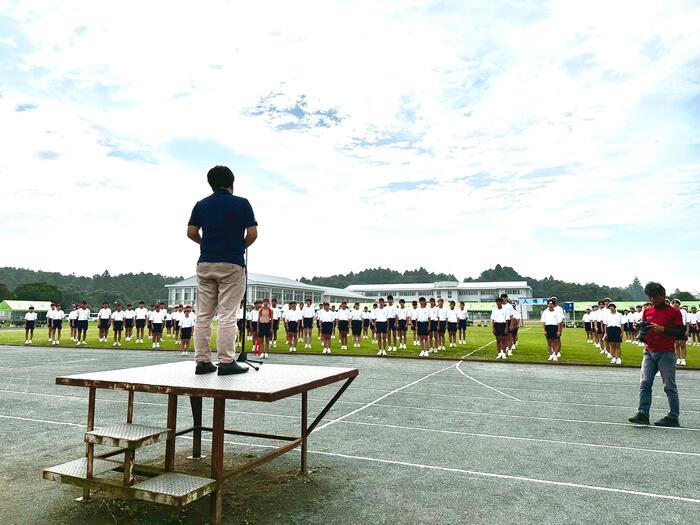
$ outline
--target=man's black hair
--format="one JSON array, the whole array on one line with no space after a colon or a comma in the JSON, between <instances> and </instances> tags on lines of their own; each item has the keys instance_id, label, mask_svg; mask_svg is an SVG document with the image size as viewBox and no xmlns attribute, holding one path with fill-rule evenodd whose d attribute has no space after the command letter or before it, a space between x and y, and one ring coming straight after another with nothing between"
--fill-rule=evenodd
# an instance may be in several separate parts
<instances>
[{"instance_id":1,"label":"man's black hair","mask_svg":"<svg viewBox=\"0 0 700 525\"><path fill-rule=\"evenodd\" d=\"M217 165L210 169L207 175L207 180L213 191L220 188L229 188L233 186L234 180L234 174L228 167Z\"/></svg>"},{"instance_id":2,"label":"man's black hair","mask_svg":"<svg viewBox=\"0 0 700 525\"><path fill-rule=\"evenodd\" d=\"M649 297L653 296L666 295L666 291L664 287L660 283L654 282L648 282L644 289L644 293Z\"/></svg>"},{"instance_id":3,"label":"man's black hair","mask_svg":"<svg viewBox=\"0 0 700 525\"><path fill-rule=\"evenodd\" d=\"M387 300L393 300L393 295L389 294L388 296L387 294Z\"/></svg>"},{"instance_id":4,"label":"man's black hair","mask_svg":"<svg viewBox=\"0 0 700 525\"><path fill-rule=\"evenodd\" d=\"M500 298L504 299L508 298L508 294L504 293L500 295Z\"/></svg>"}]
</instances>

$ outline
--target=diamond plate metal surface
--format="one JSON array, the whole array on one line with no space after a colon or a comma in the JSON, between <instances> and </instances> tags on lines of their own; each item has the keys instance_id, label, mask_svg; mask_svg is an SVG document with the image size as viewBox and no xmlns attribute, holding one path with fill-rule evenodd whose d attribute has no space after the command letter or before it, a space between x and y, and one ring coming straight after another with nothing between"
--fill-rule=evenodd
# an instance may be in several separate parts
<instances>
[{"instance_id":1,"label":"diamond plate metal surface","mask_svg":"<svg viewBox=\"0 0 700 525\"><path fill-rule=\"evenodd\" d=\"M136 484L132 486L133 489L175 497L182 497L216 483L215 480L187 475L178 473L166 473Z\"/></svg>"},{"instance_id":2,"label":"diamond plate metal surface","mask_svg":"<svg viewBox=\"0 0 700 525\"><path fill-rule=\"evenodd\" d=\"M81 458L76 460L72 461L45 469L45 472L61 476L65 476L86 479L87 459L85 458ZM109 461L94 459L93 464L93 476L110 471L119 466L117 463Z\"/></svg>"},{"instance_id":3,"label":"diamond plate metal surface","mask_svg":"<svg viewBox=\"0 0 700 525\"><path fill-rule=\"evenodd\" d=\"M215 374L195 375L195 362L180 362L166 364L57 377L57 384L77 386L95 386L103 388L131 389L156 393L168 393L269 401L273 398L285 397L358 375L358 369L320 366L288 365L265 363L258 372L251 371L244 374L221 376Z\"/></svg>"},{"instance_id":4,"label":"diamond plate metal surface","mask_svg":"<svg viewBox=\"0 0 700 525\"><path fill-rule=\"evenodd\" d=\"M134 441L139 441L166 433L167 429L163 428L139 425L135 424L116 424L110 426L97 428L90 432L85 433L87 436L91 436L115 439L115 440Z\"/></svg>"}]
</instances>

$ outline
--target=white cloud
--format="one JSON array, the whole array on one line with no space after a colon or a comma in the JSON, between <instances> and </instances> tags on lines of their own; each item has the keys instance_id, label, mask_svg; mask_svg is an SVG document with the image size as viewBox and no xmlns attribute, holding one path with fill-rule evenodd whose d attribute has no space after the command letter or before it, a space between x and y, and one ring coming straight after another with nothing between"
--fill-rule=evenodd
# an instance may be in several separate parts
<instances>
[{"instance_id":1,"label":"white cloud","mask_svg":"<svg viewBox=\"0 0 700 525\"><path fill-rule=\"evenodd\" d=\"M220 1L197 5L129 1L116 4L55 2L50 5L16 2L5 12L16 32L5 35L0 43L13 49L0 88L0 139L7 149L0 157L1 234L19 248L4 254L0 263L83 273L149 270L173 274L191 274L197 252L182 234L193 201L206 194L204 167L221 161L202 154L201 164L172 144L213 145L236 158L237 192L250 197L261 225L261 239L251 252L252 269L291 276L335 273L381 265L402 269L422 266L464 277L501 262L537 277L550 274L580 281L627 282L633 277L666 279L675 287L700 288L685 249L699 240L694 228L679 228L662 254L649 254L648 235L659 236L682 210L679 224L696 223L700 216L685 194L698 190L698 123L700 59L700 11L694 3L568 2L493 2L444 4L435 2L261 2L244 5ZM56 232L71 233L81 228L73 243L57 239ZM634 247L620 249L632 233L641 237ZM421 183L415 190L389 191L410 182ZM38 107L18 113L17 106L30 103ZM681 268L668 268L668 257L678 261Z\"/></svg>"}]
</instances>

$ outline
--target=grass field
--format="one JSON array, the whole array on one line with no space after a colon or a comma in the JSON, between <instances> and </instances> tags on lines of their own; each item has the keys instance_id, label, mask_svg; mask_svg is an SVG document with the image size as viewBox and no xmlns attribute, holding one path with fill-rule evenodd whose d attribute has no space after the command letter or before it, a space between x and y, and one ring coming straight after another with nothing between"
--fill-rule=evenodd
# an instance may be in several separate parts
<instances>
[{"instance_id":1,"label":"grass field","mask_svg":"<svg viewBox=\"0 0 700 525\"><path fill-rule=\"evenodd\" d=\"M289 453L225 485L224 524L448 524L651 523L687 524L700 522L700 394L699 371L678 371L682 428L640 427L627 423L638 403L639 373L635 369L498 363L356 357L332 355L291 355L271 354L270 363L356 367L360 374L309 438L309 476L299 475L299 452ZM47 523L60 525L159 524L206 523L210 505L206 497L180 509L141 502L118 500L99 492L87 505L74 502L81 490L41 479L42 469L84 456L87 389L55 385L55 376L179 361L178 354L166 351L0 346L0 492L0 521L5 525ZM226 428L293 436L299 431L300 395L275 402L232 401L226 404ZM232 435L224 438L227 470L268 451L277 442ZM97 389L96 426L125 422L127 395L125 391ZM133 422L163 427L166 423L166 395L136 392ZM176 471L209 476L209 459L196 462L186 459L193 449L190 435L176 440ZM162 466L165 446L162 442L137 451L137 463ZM314 390L309 396L309 413L313 418L338 389L337 385ZM193 424L188 398L178 397L177 429ZM668 407L660 382L654 388L652 418L662 417ZM212 401L204 400L204 424L212 422ZM210 457L209 434L205 432L203 450ZM473 336L488 341L488 332L474 330Z\"/></svg>"},{"instance_id":2,"label":"grass field","mask_svg":"<svg viewBox=\"0 0 700 525\"><path fill-rule=\"evenodd\" d=\"M494 360L496 355L494 339L489 327L470 327L467 331L467 344L431 355L431 358L478 360ZM551 365L564 364L584 364L613 366L593 345L587 344L584 329L568 328L563 331L562 342L562 356L559 362ZM509 361L531 363L548 363L546 345L541 325L536 322L521 328L518 347ZM338 335L331 343L333 353L346 355L375 356L378 348L369 340L363 339L361 348L341 351ZM637 367L641 364L642 351L641 347L624 343L622 351L623 366ZM2 329L0 333L0 344L11 345L24 345L24 329ZM111 331L109 343L99 343L98 338L98 328L91 323L88 333L88 348L112 348ZM388 357L418 357L419 350L414 346L409 330L408 349L391 352ZM687 368L700 368L700 347L688 346ZM36 332L32 343L36 346L48 346L47 328L40 328ZM278 334L278 346L270 351L276 353L289 353L284 341L285 333L281 327ZM299 343L297 353L321 354L322 347L314 331L313 348L309 350L302 350ZM123 343L122 349L151 349L151 342L146 339L144 344L137 344L133 341ZM174 339L166 338L161 344L160 351L175 350ZM69 332L64 330L62 338L62 347L76 346L71 342ZM213 347L216 339L216 325L213 330L214 336ZM247 342L249 350L252 343Z\"/></svg>"}]
</instances>

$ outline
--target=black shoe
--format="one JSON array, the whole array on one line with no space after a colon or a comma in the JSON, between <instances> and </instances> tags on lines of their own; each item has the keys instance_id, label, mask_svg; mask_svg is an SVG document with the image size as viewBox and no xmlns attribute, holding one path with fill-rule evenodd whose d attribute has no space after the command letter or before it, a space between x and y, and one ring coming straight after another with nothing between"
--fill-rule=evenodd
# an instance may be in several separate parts
<instances>
[{"instance_id":1,"label":"black shoe","mask_svg":"<svg viewBox=\"0 0 700 525\"><path fill-rule=\"evenodd\" d=\"M628 419L629 422L637 424L645 425L649 425L650 421L648 415L646 415L640 412L639 411L636 415Z\"/></svg>"},{"instance_id":2,"label":"black shoe","mask_svg":"<svg viewBox=\"0 0 700 525\"><path fill-rule=\"evenodd\" d=\"M195 374L199 375L212 373L217 371L217 367L210 362L198 362L196 366Z\"/></svg>"},{"instance_id":3,"label":"black shoe","mask_svg":"<svg viewBox=\"0 0 700 525\"><path fill-rule=\"evenodd\" d=\"M664 427L680 427L679 422L677 418L673 418L669 416L666 416L661 419L657 421L653 422L655 426Z\"/></svg>"},{"instance_id":4,"label":"black shoe","mask_svg":"<svg viewBox=\"0 0 700 525\"><path fill-rule=\"evenodd\" d=\"M230 363L218 363L218 375L229 375L245 373L249 370L248 366L242 366L234 361Z\"/></svg>"}]
</instances>

